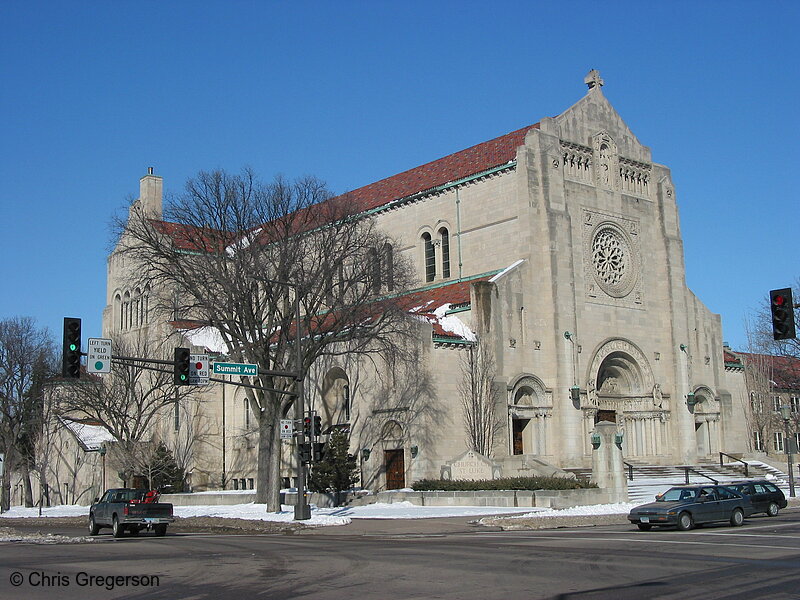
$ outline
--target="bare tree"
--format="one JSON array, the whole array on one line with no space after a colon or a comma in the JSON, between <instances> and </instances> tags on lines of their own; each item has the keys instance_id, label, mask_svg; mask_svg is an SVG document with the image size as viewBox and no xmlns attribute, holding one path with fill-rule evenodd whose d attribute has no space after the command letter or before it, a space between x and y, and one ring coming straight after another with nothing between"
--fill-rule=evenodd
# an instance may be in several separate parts
<instances>
[{"instance_id":1,"label":"bare tree","mask_svg":"<svg viewBox=\"0 0 800 600\"><path fill-rule=\"evenodd\" d=\"M390 292L404 288L412 278L409 266L394 249L394 242L377 229L374 218L358 212L356 199L344 195L333 199L323 184L311 177L290 182L280 178L262 184L249 169L236 176L220 171L199 173L165 210L164 222L134 205L127 220L116 223L120 241L116 248L141 266L142 283L149 283L153 289L170 290L170 302L161 307L215 326L224 338L231 359L278 371L296 370L304 374L319 357L343 353L364 355L398 353L398 340L409 333L409 318ZM257 408L259 427L257 501L268 504L268 510L279 509L280 469L279 421L291 407L296 396L272 391L297 392L297 381L289 377L261 375L243 380L261 389L248 388L251 404ZM296 297L300 303L302 338L301 365L293 364L297 330L291 301Z\"/></svg>"},{"instance_id":2,"label":"bare tree","mask_svg":"<svg viewBox=\"0 0 800 600\"><path fill-rule=\"evenodd\" d=\"M468 347L461 359L461 379L458 386L462 406L465 431L471 449L487 457L492 455L496 437L501 425L497 410L498 398L498 391L494 384L496 369L493 354L488 344L478 342Z\"/></svg>"},{"instance_id":3,"label":"bare tree","mask_svg":"<svg viewBox=\"0 0 800 600\"><path fill-rule=\"evenodd\" d=\"M35 466L38 434L42 427L43 393L44 381L55 372L55 348L48 329L36 327L34 319L27 317L16 317L0 321L0 435L6 459L3 464L3 485L1 502L4 508L8 509L10 502L10 473L17 469L22 477L25 506L33 506L33 499L30 472Z\"/></svg>"},{"instance_id":4,"label":"bare tree","mask_svg":"<svg viewBox=\"0 0 800 600\"><path fill-rule=\"evenodd\" d=\"M159 420L167 415L174 405L190 393L190 388L172 385L172 372L146 369L145 363L135 363L126 365L115 365L111 373L103 376L88 376L76 382L63 386L58 395L56 410L60 413L90 419L97 422L107 429L116 440L109 450L110 460L119 466L123 481L129 481L132 476L147 472L157 440L153 439ZM120 341L114 343L114 354L120 356L158 358L167 358L162 345L154 345L148 340Z\"/></svg>"}]
</instances>

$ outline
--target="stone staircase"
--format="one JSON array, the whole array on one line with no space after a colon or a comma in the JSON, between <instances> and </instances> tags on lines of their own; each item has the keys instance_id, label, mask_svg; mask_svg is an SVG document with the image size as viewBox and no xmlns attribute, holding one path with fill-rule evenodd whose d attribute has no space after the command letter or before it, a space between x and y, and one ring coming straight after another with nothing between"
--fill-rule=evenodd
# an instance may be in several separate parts
<instances>
[{"instance_id":1,"label":"stone staircase","mask_svg":"<svg viewBox=\"0 0 800 600\"><path fill-rule=\"evenodd\" d=\"M744 466L740 463L727 463L722 466L717 463L704 462L694 465L677 465L671 466L642 464L625 461L632 465L633 479L628 478L628 502L639 504L653 501L655 495L664 491L675 485L682 485L686 483L686 474L685 467L690 467L689 476L689 484L712 483L712 479L722 484L737 480L745 479ZM788 476L780 470L759 461L748 461L749 469L749 478L765 478L773 482L788 495ZM577 477L588 481L591 477L591 469L568 469ZM626 467L626 475L630 476L631 470Z\"/></svg>"}]
</instances>

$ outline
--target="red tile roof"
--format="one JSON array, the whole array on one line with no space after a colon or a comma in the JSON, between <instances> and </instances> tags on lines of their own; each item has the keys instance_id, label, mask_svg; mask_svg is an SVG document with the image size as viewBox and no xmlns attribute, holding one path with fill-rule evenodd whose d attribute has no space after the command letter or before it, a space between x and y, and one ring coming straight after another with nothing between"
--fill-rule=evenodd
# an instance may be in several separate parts
<instances>
[{"instance_id":1,"label":"red tile roof","mask_svg":"<svg viewBox=\"0 0 800 600\"><path fill-rule=\"evenodd\" d=\"M746 353L737 353L748 363L752 365L768 371L763 375L774 382L777 389L800 390L800 359L791 357Z\"/></svg>"},{"instance_id":2,"label":"red tile roof","mask_svg":"<svg viewBox=\"0 0 800 600\"><path fill-rule=\"evenodd\" d=\"M515 159L517 149L524 144L524 139L529 130L540 128L538 123L517 130L379 181L340 195L336 198L345 200L359 211L367 210L384 205L392 201L434 188L490 169L507 163Z\"/></svg>"},{"instance_id":3,"label":"red tile roof","mask_svg":"<svg viewBox=\"0 0 800 600\"><path fill-rule=\"evenodd\" d=\"M309 213L304 209L293 215L291 228L299 233L321 225L320 220L333 219L344 210L349 213L370 210L433 188L474 175L508 163L516 158L517 149L524 144L525 135L531 130L540 128L536 123L384 179L334 197L327 201L329 211ZM235 241L233 236L219 233L212 230L199 231L190 225L152 220L157 230L171 237L176 248L189 251L219 251ZM268 242L276 233L266 228L262 230L257 229L257 238L261 243Z\"/></svg>"}]
</instances>

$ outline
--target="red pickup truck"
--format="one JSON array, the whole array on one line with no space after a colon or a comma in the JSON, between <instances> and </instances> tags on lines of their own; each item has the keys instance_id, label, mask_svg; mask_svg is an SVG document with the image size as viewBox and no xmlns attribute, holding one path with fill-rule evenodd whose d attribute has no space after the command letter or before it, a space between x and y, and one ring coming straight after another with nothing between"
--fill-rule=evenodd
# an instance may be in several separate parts
<instances>
[{"instance_id":1,"label":"red pickup truck","mask_svg":"<svg viewBox=\"0 0 800 600\"><path fill-rule=\"evenodd\" d=\"M94 503L90 506L88 527L90 535L96 535L102 527L110 527L114 537L118 538L123 536L126 530L135 535L143 529L153 529L156 536L165 536L168 524L174 521L172 504L157 502L159 494L154 491L149 491L142 489L119 488L107 490L100 500L96 498Z\"/></svg>"}]
</instances>

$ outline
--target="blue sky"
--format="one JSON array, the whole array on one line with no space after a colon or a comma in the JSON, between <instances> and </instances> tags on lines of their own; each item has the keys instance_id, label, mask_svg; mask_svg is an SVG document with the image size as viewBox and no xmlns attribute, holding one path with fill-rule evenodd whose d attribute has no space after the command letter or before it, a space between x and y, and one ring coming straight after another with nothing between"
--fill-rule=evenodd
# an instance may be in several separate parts
<instances>
[{"instance_id":1,"label":"blue sky","mask_svg":"<svg viewBox=\"0 0 800 600\"><path fill-rule=\"evenodd\" d=\"M101 334L110 218L138 193L138 180L150 165L163 177L166 193L179 192L187 178L203 169L252 167L264 177L316 175L337 192L352 189L562 112L586 93L583 78L590 68L599 69L606 83L603 91L656 161L671 167L676 184L689 286L712 311L722 315L725 341L745 349L744 318L758 308L769 289L792 284L800 275L796 237L800 218L797 199L800 78L798 74L798 3L782 2L303 2L197 2L4 2L0 7L0 239L2 243L0 317L32 315L60 340L62 316L83 317L84 338Z\"/></svg>"}]
</instances>

